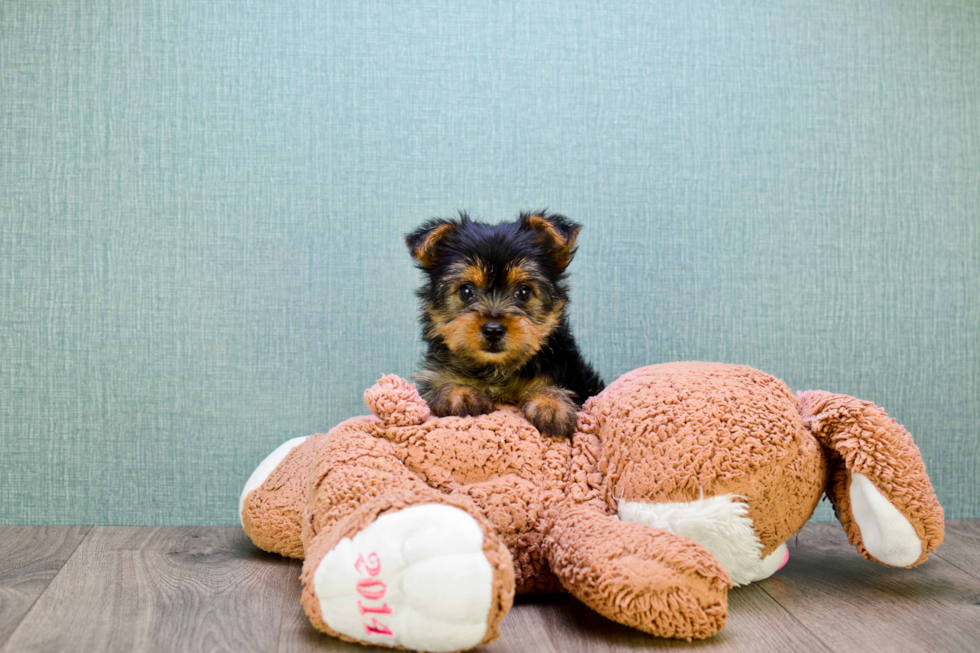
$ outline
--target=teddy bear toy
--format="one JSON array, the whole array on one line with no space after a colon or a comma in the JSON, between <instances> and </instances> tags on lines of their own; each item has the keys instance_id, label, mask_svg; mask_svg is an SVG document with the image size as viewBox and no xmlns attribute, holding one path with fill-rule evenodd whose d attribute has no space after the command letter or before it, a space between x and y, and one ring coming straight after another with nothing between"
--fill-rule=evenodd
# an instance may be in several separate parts
<instances>
[{"instance_id":1,"label":"teddy bear toy","mask_svg":"<svg viewBox=\"0 0 980 653\"><path fill-rule=\"evenodd\" d=\"M782 381L748 367L703 363L677 363L642 367L623 376L583 405L572 439L543 436L512 406L474 417L433 417L413 386L396 376L385 376L364 394L373 415L344 421L327 433L288 441L263 461L248 480L239 504L243 526L257 547L303 560L301 601L314 628L347 641L432 652L465 650L494 640L516 593L566 591L605 617L660 637L705 639L725 626L728 588L769 577L788 560L785 542L802 528L825 492L852 543L865 558L891 566L910 567L921 563L943 541L943 515L918 451L905 429L871 403L824 392L792 393Z\"/></svg>"}]
</instances>

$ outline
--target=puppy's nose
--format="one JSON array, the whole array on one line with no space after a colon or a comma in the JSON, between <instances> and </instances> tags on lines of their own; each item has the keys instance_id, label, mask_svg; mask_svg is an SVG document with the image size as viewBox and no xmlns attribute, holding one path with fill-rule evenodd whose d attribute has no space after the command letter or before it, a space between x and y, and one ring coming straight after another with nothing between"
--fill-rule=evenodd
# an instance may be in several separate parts
<instances>
[{"instance_id":1,"label":"puppy's nose","mask_svg":"<svg viewBox=\"0 0 980 653\"><path fill-rule=\"evenodd\" d=\"M488 342L493 342L499 341L506 334L506 329L500 322L486 322L481 328L481 332Z\"/></svg>"}]
</instances>

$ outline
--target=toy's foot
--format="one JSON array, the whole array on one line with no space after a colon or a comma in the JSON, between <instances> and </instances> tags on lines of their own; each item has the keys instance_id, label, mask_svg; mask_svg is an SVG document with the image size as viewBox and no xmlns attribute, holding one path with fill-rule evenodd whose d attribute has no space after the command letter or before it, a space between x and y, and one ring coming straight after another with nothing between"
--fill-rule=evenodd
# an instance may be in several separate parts
<instances>
[{"instance_id":1,"label":"toy's foot","mask_svg":"<svg viewBox=\"0 0 980 653\"><path fill-rule=\"evenodd\" d=\"M884 564L897 567L907 567L915 563L923 553L923 544L909 520L884 496L864 474L852 473L850 477L849 495L851 511L860 531L861 539L867 552Z\"/></svg>"},{"instance_id":2,"label":"toy's foot","mask_svg":"<svg viewBox=\"0 0 980 653\"><path fill-rule=\"evenodd\" d=\"M483 532L475 519L461 509L441 504L426 504L407 507L397 512L384 514L351 538L344 538L321 560L313 574L313 589L325 624L331 630L364 643L436 652L468 649L480 644L487 633L491 606L499 597L495 596L494 569L485 555Z\"/></svg>"},{"instance_id":3,"label":"toy's foot","mask_svg":"<svg viewBox=\"0 0 980 653\"><path fill-rule=\"evenodd\" d=\"M315 435L291 439L278 447L261 462L250 476L240 496L238 508L243 528L254 544L263 550L299 559L304 558L304 549L301 536L302 530L302 518L307 501L309 469L314 459L317 446L325 435Z\"/></svg>"},{"instance_id":4,"label":"toy's foot","mask_svg":"<svg viewBox=\"0 0 980 653\"><path fill-rule=\"evenodd\" d=\"M250 476L245 485L240 496L239 505L239 517L244 527L243 515L246 499L251 492L261 486L269 476L290 452L307 440L310 436L303 436L289 440L278 447L259 464Z\"/></svg>"}]
</instances>

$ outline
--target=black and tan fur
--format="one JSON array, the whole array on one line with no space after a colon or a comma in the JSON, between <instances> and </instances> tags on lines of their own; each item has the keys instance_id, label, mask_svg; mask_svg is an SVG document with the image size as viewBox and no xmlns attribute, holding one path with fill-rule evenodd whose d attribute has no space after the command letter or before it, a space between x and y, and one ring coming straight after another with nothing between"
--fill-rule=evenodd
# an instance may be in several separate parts
<instances>
[{"instance_id":1,"label":"black and tan fur","mask_svg":"<svg viewBox=\"0 0 980 653\"><path fill-rule=\"evenodd\" d=\"M496 403L518 405L528 419L543 433L568 436L574 431L577 411L583 401L604 388L601 379L581 356L569 328L565 313L569 298L565 271L572 259L580 226L559 215L540 212L522 214L517 221L492 225L472 220L465 214L454 220L432 219L406 237L407 246L426 277L417 294L422 301L423 338L429 346L417 378L420 391L435 415L477 415L492 411Z\"/></svg>"}]
</instances>

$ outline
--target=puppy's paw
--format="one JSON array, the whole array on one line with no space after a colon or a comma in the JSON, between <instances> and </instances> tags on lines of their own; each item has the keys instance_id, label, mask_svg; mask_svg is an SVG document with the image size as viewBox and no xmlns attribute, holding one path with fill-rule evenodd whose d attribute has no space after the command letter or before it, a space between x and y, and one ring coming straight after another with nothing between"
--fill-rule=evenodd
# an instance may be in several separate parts
<instances>
[{"instance_id":1,"label":"puppy's paw","mask_svg":"<svg viewBox=\"0 0 980 653\"><path fill-rule=\"evenodd\" d=\"M494 402L483 392L466 386L446 386L433 391L426 399L432 413L438 416L474 416L492 412L495 408Z\"/></svg>"},{"instance_id":2,"label":"puppy's paw","mask_svg":"<svg viewBox=\"0 0 980 653\"><path fill-rule=\"evenodd\" d=\"M522 411L525 417L543 434L571 437L575 430L577 422L577 409L575 405L567 395L559 391L533 394L522 407Z\"/></svg>"}]
</instances>

